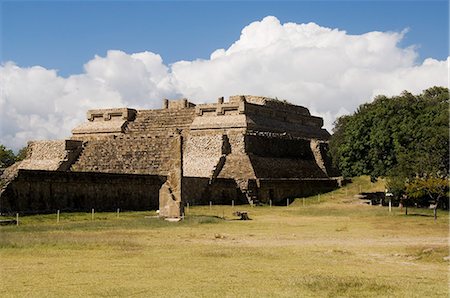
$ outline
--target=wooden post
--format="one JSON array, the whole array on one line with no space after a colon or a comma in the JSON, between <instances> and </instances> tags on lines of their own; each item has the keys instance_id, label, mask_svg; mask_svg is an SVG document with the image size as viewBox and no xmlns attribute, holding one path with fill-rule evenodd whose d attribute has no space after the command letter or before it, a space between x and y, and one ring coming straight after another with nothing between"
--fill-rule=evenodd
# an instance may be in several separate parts
<instances>
[{"instance_id":1,"label":"wooden post","mask_svg":"<svg viewBox=\"0 0 450 298\"><path fill-rule=\"evenodd\" d=\"M269 206L272 207L272 200L269 200Z\"/></svg>"},{"instance_id":2,"label":"wooden post","mask_svg":"<svg viewBox=\"0 0 450 298\"><path fill-rule=\"evenodd\" d=\"M287 198L287 208L289 205L289 198Z\"/></svg>"},{"instance_id":3,"label":"wooden post","mask_svg":"<svg viewBox=\"0 0 450 298\"><path fill-rule=\"evenodd\" d=\"M212 210L212 201L208 202L210 203L209 206L210 206L210 210Z\"/></svg>"},{"instance_id":4,"label":"wooden post","mask_svg":"<svg viewBox=\"0 0 450 298\"><path fill-rule=\"evenodd\" d=\"M234 200L232 200L232 208L234 208Z\"/></svg>"},{"instance_id":5,"label":"wooden post","mask_svg":"<svg viewBox=\"0 0 450 298\"><path fill-rule=\"evenodd\" d=\"M16 226L19 226L19 213L16 213Z\"/></svg>"},{"instance_id":6,"label":"wooden post","mask_svg":"<svg viewBox=\"0 0 450 298\"><path fill-rule=\"evenodd\" d=\"M120 208L117 208L117 218L119 218Z\"/></svg>"},{"instance_id":7,"label":"wooden post","mask_svg":"<svg viewBox=\"0 0 450 298\"><path fill-rule=\"evenodd\" d=\"M57 210L57 223L61 222L60 221L60 210Z\"/></svg>"},{"instance_id":8,"label":"wooden post","mask_svg":"<svg viewBox=\"0 0 450 298\"><path fill-rule=\"evenodd\" d=\"M91 220L94 220L94 211L95 213L94 208L92 208L91 213Z\"/></svg>"},{"instance_id":9,"label":"wooden post","mask_svg":"<svg viewBox=\"0 0 450 298\"><path fill-rule=\"evenodd\" d=\"M187 204L186 209L186 213L189 213L189 209L190 205L188 201Z\"/></svg>"},{"instance_id":10,"label":"wooden post","mask_svg":"<svg viewBox=\"0 0 450 298\"><path fill-rule=\"evenodd\" d=\"M389 212L393 211L392 210L392 205L391 198L389 198Z\"/></svg>"}]
</instances>

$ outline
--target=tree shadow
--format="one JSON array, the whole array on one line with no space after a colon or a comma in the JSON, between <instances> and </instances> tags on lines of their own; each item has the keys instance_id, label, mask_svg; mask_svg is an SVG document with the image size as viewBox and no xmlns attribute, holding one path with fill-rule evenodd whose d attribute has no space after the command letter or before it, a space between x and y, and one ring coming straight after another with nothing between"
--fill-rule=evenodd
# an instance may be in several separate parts
<instances>
[{"instance_id":1,"label":"tree shadow","mask_svg":"<svg viewBox=\"0 0 450 298\"><path fill-rule=\"evenodd\" d=\"M431 214L427 214L413 213L409 213L406 215L404 216L410 216L425 217L433 217L435 216Z\"/></svg>"}]
</instances>

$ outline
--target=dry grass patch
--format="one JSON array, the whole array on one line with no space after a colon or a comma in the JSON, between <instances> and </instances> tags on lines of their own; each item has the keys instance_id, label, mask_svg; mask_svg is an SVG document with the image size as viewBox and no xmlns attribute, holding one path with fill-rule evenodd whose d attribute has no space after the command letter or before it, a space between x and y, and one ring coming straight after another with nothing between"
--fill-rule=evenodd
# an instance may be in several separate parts
<instances>
[{"instance_id":1,"label":"dry grass patch","mask_svg":"<svg viewBox=\"0 0 450 298\"><path fill-rule=\"evenodd\" d=\"M385 207L361 205L353 199L353 194L359 191L359 185L351 184L330 194L322 195L320 204L316 197L308 198L305 207L302 200L297 200L288 207L213 206L191 207L184 222L170 223L154 218L145 218L152 212L138 212L122 213L118 219L114 213L99 213L92 222L88 213L61 214L61 222L57 225L55 215L22 217L20 227L10 226L0 227L0 257L2 261L0 291L3 297L29 296L34 297L79 297L83 296L110 297L132 296L137 297L237 297L368 297L379 296L402 297L448 297L447 262L444 258L448 256L448 215L441 212L437 222L426 216L405 216L398 209L390 215ZM231 220L233 210L248 210L252 221ZM374 189L381 186L360 178L362 188ZM430 210L411 210L427 215ZM219 219L224 214L226 219Z\"/></svg>"}]
</instances>

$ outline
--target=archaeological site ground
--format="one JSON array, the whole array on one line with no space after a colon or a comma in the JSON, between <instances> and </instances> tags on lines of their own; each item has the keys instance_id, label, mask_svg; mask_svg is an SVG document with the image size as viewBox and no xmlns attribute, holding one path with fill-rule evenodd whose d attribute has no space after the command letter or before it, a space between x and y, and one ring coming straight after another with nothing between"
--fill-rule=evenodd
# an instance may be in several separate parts
<instances>
[{"instance_id":1,"label":"archaeological site ground","mask_svg":"<svg viewBox=\"0 0 450 298\"><path fill-rule=\"evenodd\" d=\"M241 206L219 205L190 207L183 222L173 223L158 219L155 212L146 212L106 213L96 213L93 221L90 212L74 213L61 213L58 224L56 214L21 216L19 226L0 226L0 258L2 262L0 273L2 297L250 297L448 297L448 215L443 213L434 222L431 210L410 208L407 216L398 207L389 212L388 207L370 206L353 197L360 191L378 191L384 188L383 183L371 184L367 177L354 180L342 188L320 196L320 202L317 195L297 200L288 206ZM235 220L232 210L247 210L252 221Z\"/></svg>"},{"instance_id":2,"label":"archaeological site ground","mask_svg":"<svg viewBox=\"0 0 450 298\"><path fill-rule=\"evenodd\" d=\"M6 169L1 177L0 202L1 220L12 225L0 225L0 297L412 297L449 297L448 268L449 256L448 233L448 214L442 212L435 222L431 210L408 207L408 216L403 208L366 205L357 195L363 192L385 192L386 185L382 178L373 184L368 177L358 177L346 182L331 164L327 154L329 134L323 127L323 120L310 114L309 109L270 98L251 96L232 96L226 101L221 97L213 104L194 105L187 100L164 100L162 110L139 110L124 108L89 110L85 122L74 128L69 139L57 141L32 141L28 144L27 157ZM248 215L251 220L240 220L237 212Z\"/></svg>"}]
</instances>

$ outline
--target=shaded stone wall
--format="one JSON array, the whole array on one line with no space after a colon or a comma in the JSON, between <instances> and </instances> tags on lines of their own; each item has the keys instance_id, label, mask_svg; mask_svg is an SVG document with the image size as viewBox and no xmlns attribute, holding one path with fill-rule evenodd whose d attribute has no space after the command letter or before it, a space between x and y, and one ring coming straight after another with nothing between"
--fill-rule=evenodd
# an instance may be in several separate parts
<instances>
[{"instance_id":1,"label":"shaded stone wall","mask_svg":"<svg viewBox=\"0 0 450 298\"><path fill-rule=\"evenodd\" d=\"M339 187L340 180L336 179L261 179L259 181L258 198L260 202L268 204L270 199L275 204L279 204L281 205L286 204L286 199L289 198L291 199L305 197L317 194L331 191Z\"/></svg>"},{"instance_id":2,"label":"shaded stone wall","mask_svg":"<svg viewBox=\"0 0 450 298\"><path fill-rule=\"evenodd\" d=\"M161 176L139 175L92 173L46 171L29 170L19 170L17 178L9 184L0 198L0 212L5 213L17 212L26 213L49 213L57 210L66 211L90 211L92 207L99 211L115 211L118 207L122 210L145 210L158 209L159 203L159 190L166 178Z\"/></svg>"},{"instance_id":3,"label":"shaded stone wall","mask_svg":"<svg viewBox=\"0 0 450 298\"><path fill-rule=\"evenodd\" d=\"M219 204L230 205L234 199L235 205L248 203L248 195L246 192L250 190L255 192L253 195L258 197L258 202L268 204L271 199L273 204L285 204L287 197L291 199L305 197L331 191L339 187L340 183L339 179L330 179L324 178L320 179L302 179L298 178L286 179L252 179L248 181L249 185L244 187L239 185L239 181L229 178L218 178L211 182L209 179L196 177L183 177L183 195L185 203L189 202L190 205L208 205L210 201L214 204Z\"/></svg>"},{"instance_id":4,"label":"shaded stone wall","mask_svg":"<svg viewBox=\"0 0 450 298\"><path fill-rule=\"evenodd\" d=\"M341 176L341 174L339 170L333 165L331 157L329 154L329 144L326 142L319 142L319 144L318 148L320 152L320 156L322 159L324 167L326 170L327 175L330 177L336 177Z\"/></svg>"},{"instance_id":5,"label":"shaded stone wall","mask_svg":"<svg viewBox=\"0 0 450 298\"><path fill-rule=\"evenodd\" d=\"M172 158L170 162L170 170L167 175L167 180L162 186L159 192L159 209L160 211L159 216L165 218L176 218L181 216L184 207L182 195L183 159L183 154L182 150L183 138L180 134L173 138L173 141L171 147Z\"/></svg>"},{"instance_id":6,"label":"shaded stone wall","mask_svg":"<svg viewBox=\"0 0 450 298\"><path fill-rule=\"evenodd\" d=\"M305 160L314 160L314 156L311 150L310 145L310 141L305 139L293 139L258 136L259 135L247 135L245 138L246 147L246 151L255 155L263 157L286 158L299 158Z\"/></svg>"},{"instance_id":7,"label":"shaded stone wall","mask_svg":"<svg viewBox=\"0 0 450 298\"><path fill-rule=\"evenodd\" d=\"M263 157L251 155L249 157L257 178L326 178L328 177L321 169L314 160L293 159L285 158Z\"/></svg>"},{"instance_id":8,"label":"shaded stone wall","mask_svg":"<svg viewBox=\"0 0 450 298\"><path fill-rule=\"evenodd\" d=\"M234 179L222 179L224 178L215 179L210 185L210 181L208 178L192 177L183 177L183 199L185 203L189 203L191 205L207 205L210 201L214 204L219 204L230 205L234 199L235 205L242 204L247 204L248 200L242 192Z\"/></svg>"},{"instance_id":9,"label":"shaded stone wall","mask_svg":"<svg viewBox=\"0 0 450 298\"><path fill-rule=\"evenodd\" d=\"M82 142L73 140L57 140L55 141L32 141L28 142L27 150L25 159L16 163L4 170L0 177L0 197L2 195L9 183L15 179L20 169L37 170L64 171L68 170L71 165L78 157L82 149Z\"/></svg>"},{"instance_id":10,"label":"shaded stone wall","mask_svg":"<svg viewBox=\"0 0 450 298\"><path fill-rule=\"evenodd\" d=\"M324 167L320 151L318 145L313 152L311 143L319 144L319 141L297 138L292 138L290 134L260 133L249 133L245 138L246 151L248 153L256 178L324 178L328 177Z\"/></svg>"}]
</instances>

